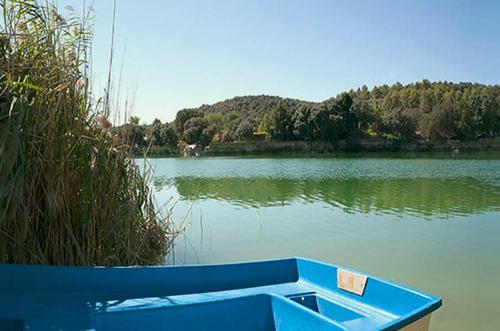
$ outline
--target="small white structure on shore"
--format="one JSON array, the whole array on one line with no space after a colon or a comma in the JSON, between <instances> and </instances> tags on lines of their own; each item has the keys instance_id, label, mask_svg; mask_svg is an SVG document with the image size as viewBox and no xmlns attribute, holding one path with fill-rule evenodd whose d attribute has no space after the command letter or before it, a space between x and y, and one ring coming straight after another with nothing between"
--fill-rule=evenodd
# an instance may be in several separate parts
<instances>
[{"instance_id":1,"label":"small white structure on shore","mask_svg":"<svg viewBox=\"0 0 500 331\"><path fill-rule=\"evenodd\" d=\"M197 144L191 144L184 147L183 152L183 156L186 157L198 157L202 154L201 153L203 150L202 146L201 146Z\"/></svg>"}]
</instances>

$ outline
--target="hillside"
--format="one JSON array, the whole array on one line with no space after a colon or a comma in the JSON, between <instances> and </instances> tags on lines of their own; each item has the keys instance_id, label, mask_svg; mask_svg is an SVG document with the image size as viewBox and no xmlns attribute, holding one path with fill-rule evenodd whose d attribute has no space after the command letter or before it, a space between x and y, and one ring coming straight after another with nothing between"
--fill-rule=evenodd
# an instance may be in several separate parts
<instances>
[{"instance_id":1,"label":"hillside","mask_svg":"<svg viewBox=\"0 0 500 331\"><path fill-rule=\"evenodd\" d=\"M195 110L206 113L210 112L223 114L233 112L244 113L248 116L262 116L279 105L279 104L283 104L290 108L296 108L302 105L312 105L316 103L312 102L304 101L298 99L284 98L278 96L258 95L253 96L240 96L229 99L210 105L203 105Z\"/></svg>"},{"instance_id":2,"label":"hillside","mask_svg":"<svg viewBox=\"0 0 500 331\"><path fill-rule=\"evenodd\" d=\"M322 102L311 102L265 95L237 97L213 104L179 111L174 122L169 124L163 124L157 120L151 125L142 127L141 132L127 133L128 138L132 137L137 145L148 144L159 147L167 145L176 150L178 142L206 145L224 142L260 140L273 141L318 141L334 143L343 139L375 138L403 142L418 140L430 142L440 142L453 140L467 141L488 137L497 137L500 132L500 86L471 83L431 82L424 80L413 84L403 85L399 83L379 86L369 89L365 86L338 95ZM145 142L140 140L146 136Z\"/></svg>"}]
</instances>

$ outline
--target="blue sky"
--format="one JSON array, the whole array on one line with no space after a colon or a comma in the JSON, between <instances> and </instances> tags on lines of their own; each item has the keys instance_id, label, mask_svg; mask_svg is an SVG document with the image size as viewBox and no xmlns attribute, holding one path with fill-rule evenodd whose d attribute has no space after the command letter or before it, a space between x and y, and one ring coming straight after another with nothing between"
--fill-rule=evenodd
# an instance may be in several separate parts
<instances>
[{"instance_id":1,"label":"blue sky","mask_svg":"<svg viewBox=\"0 0 500 331\"><path fill-rule=\"evenodd\" d=\"M218 0L117 0L115 55L115 78L123 72L121 97L135 98L134 114L140 117L142 122L150 122L155 118L170 122L179 109L212 103L236 96L260 94L277 95L314 101L320 101L352 88L399 82L408 83L427 78L431 80L470 81L498 85L500 76L500 1L425 1L249 0L242 1ZM104 86L108 62L113 0L96 0L94 4L96 18L93 56L96 87ZM70 3L77 9L82 7L82 0L59 0L60 7Z\"/></svg>"}]
</instances>

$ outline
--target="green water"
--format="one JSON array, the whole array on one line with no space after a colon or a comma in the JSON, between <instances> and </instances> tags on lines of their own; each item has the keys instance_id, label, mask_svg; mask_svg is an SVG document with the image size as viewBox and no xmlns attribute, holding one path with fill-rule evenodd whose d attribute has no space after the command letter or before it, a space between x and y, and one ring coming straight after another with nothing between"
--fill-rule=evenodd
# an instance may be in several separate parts
<instances>
[{"instance_id":1,"label":"green water","mask_svg":"<svg viewBox=\"0 0 500 331\"><path fill-rule=\"evenodd\" d=\"M441 296L445 304L433 317L433 330L496 330L500 324L500 154L474 154L451 158L447 154L406 157L391 155L380 157L356 155L325 158L241 158L154 159L156 196L159 202L177 201L172 215L179 221L186 217L186 234L178 239L174 253L168 258L175 263L211 263L295 256L301 256L349 266Z\"/></svg>"}]
</instances>

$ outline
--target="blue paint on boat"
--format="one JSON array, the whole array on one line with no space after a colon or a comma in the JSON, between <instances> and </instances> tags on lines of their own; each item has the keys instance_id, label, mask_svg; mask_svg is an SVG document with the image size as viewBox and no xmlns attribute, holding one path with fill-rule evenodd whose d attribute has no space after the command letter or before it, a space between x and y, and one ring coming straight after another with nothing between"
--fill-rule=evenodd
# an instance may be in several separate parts
<instances>
[{"instance_id":1,"label":"blue paint on boat","mask_svg":"<svg viewBox=\"0 0 500 331\"><path fill-rule=\"evenodd\" d=\"M441 304L440 298L409 288L369 276L363 293L359 295L339 288L337 282L337 266L300 258L215 265L139 267L68 267L13 265L0 265L0 330L93 330L97 331L134 330L289 330L396 330L408 325L439 308Z\"/></svg>"}]
</instances>

